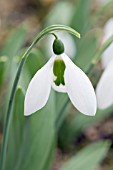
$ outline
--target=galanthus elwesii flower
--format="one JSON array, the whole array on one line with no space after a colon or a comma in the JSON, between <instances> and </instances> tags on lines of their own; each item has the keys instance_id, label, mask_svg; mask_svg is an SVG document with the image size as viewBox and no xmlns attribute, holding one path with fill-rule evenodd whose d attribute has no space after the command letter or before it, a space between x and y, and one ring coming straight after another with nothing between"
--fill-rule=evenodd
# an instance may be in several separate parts
<instances>
[{"instance_id":1,"label":"galanthus elwesii flower","mask_svg":"<svg viewBox=\"0 0 113 170\"><path fill-rule=\"evenodd\" d=\"M97 99L98 103L98 107L101 109L104 109L112 105L113 103L113 60L112 60L107 67L103 73L98 83L96 90Z\"/></svg>"},{"instance_id":2,"label":"galanthus elwesii flower","mask_svg":"<svg viewBox=\"0 0 113 170\"><path fill-rule=\"evenodd\" d=\"M102 67L105 68L107 67L110 62L113 58L113 54L112 56L113 52L113 43L111 43L111 44L105 51L102 56ZM103 43L113 35L113 18L110 18L106 23L103 30L103 42L101 43Z\"/></svg>"},{"instance_id":3,"label":"galanthus elwesii flower","mask_svg":"<svg viewBox=\"0 0 113 170\"><path fill-rule=\"evenodd\" d=\"M54 54L46 64L39 70L37 72L32 79L28 87L25 98L25 112L24 110L25 115L29 115L37 111L45 106L48 100L50 94L51 88L51 87L55 90L59 92L67 93L73 105L83 114L92 116L95 115L97 106L96 103L96 98L94 90L92 85L89 79L82 70L75 65L71 60L64 52L64 47L63 43L59 39L55 39L53 44L53 48Z\"/></svg>"}]
</instances>

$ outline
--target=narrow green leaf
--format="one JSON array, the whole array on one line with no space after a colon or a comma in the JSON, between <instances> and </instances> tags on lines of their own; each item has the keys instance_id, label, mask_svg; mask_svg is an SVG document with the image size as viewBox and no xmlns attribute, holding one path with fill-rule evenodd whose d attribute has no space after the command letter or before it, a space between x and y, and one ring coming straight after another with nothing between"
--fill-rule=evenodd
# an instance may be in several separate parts
<instances>
[{"instance_id":1,"label":"narrow green leaf","mask_svg":"<svg viewBox=\"0 0 113 170\"><path fill-rule=\"evenodd\" d=\"M60 113L61 109L65 103L65 102L68 98L68 95L65 93L57 93L56 91L56 103L57 113L57 117L58 117L62 114Z\"/></svg>"},{"instance_id":2,"label":"narrow green leaf","mask_svg":"<svg viewBox=\"0 0 113 170\"><path fill-rule=\"evenodd\" d=\"M1 52L1 55L5 55L10 57L11 58L15 56L15 54L16 56L18 52L24 43L25 42L26 30L24 28L20 27L18 28L13 32L10 34L4 46L4 47Z\"/></svg>"},{"instance_id":3,"label":"narrow green leaf","mask_svg":"<svg viewBox=\"0 0 113 170\"><path fill-rule=\"evenodd\" d=\"M104 110L98 110L95 116L94 117L86 116L77 111L75 111L74 115L67 121L65 121L61 129L60 130L60 135L59 133L60 139L60 143L65 147L71 143L75 137L79 136L81 132L82 133L83 132L86 127L87 129L87 126L89 126L102 120L105 118L110 117L108 116L112 113L113 107L113 106L109 108Z\"/></svg>"},{"instance_id":4,"label":"narrow green leaf","mask_svg":"<svg viewBox=\"0 0 113 170\"><path fill-rule=\"evenodd\" d=\"M20 79L19 84L21 84L21 86L25 89L27 89L29 83L31 79L39 69L43 66L44 66L44 65L46 61L43 56L41 52L39 50L35 49L34 48L27 58L26 62L24 66L22 74Z\"/></svg>"},{"instance_id":5,"label":"narrow green leaf","mask_svg":"<svg viewBox=\"0 0 113 170\"><path fill-rule=\"evenodd\" d=\"M56 1L58 2L54 4L51 9L49 13L46 18L46 25L57 24L57 23L69 25L72 13L73 8L73 4L69 3L71 2L65 1Z\"/></svg>"},{"instance_id":6,"label":"narrow green leaf","mask_svg":"<svg viewBox=\"0 0 113 170\"><path fill-rule=\"evenodd\" d=\"M102 5L98 8L97 9L95 12L95 13L96 14L91 16L91 20L89 21L91 21L93 26L96 26L94 25L98 26L97 25L102 26L106 23L104 22L108 22L106 21L113 16L112 12L113 6L113 0L109 0L111 1L108 1L108 3ZM102 22L99 21L102 20Z\"/></svg>"},{"instance_id":7,"label":"narrow green leaf","mask_svg":"<svg viewBox=\"0 0 113 170\"><path fill-rule=\"evenodd\" d=\"M7 67L8 58L4 56L0 57L0 87L3 82L6 71Z\"/></svg>"},{"instance_id":8,"label":"narrow green leaf","mask_svg":"<svg viewBox=\"0 0 113 170\"><path fill-rule=\"evenodd\" d=\"M73 15L71 24L72 28L79 30L79 31L81 35L82 37L84 33L85 33L89 26L89 22L90 10L91 1L90 0L84 1L86 0L80 0L77 2L75 2L75 5L76 9Z\"/></svg>"},{"instance_id":9,"label":"narrow green leaf","mask_svg":"<svg viewBox=\"0 0 113 170\"><path fill-rule=\"evenodd\" d=\"M56 117L56 124L57 132L59 130L62 124L65 119L66 115L67 117L68 112L67 111L69 107L68 108L69 104L69 98L67 94L63 94L57 93L56 96L56 107L57 109L56 114L57 112Z\"/></svg>"},{"instance_id":10,"label":"narrow green leaf","mask_svg":"<svg viewBox=\"0 0 113 170\"><path fill-rule=\"evenodd\" d=\"M17 161L19 158L19 154L22 143L23 132L24 124L24 120L25 118L23 113L24 105L24 95L21 88L18 88L16 92L16 94L14 102L13 112L11 121L11 125L10 130L8 144L7 157L6 166L6 170L13 170Z\"/></svg>"},{"instance_id":11,"label":"narrow green leaf","mask_svg":"<svg viewBox=\"0 0 113 170\"><path fill-rule=\"evenodd\" d=\"M26 61L25 66L25 68L26 66L28 70L31 77L32 78L38 69L39 70L45 63L45 59L40 50L36 49L33 49L31 53L29 55Z\"/></svg>"},{"instance_id":12,"label":"narrow green leaf","mask_svg":"<svg viewBox=\"0 0 113 170\"><path fill-rule=\"evenodd\" d=\"M79 152L79 153L66 163L65 164L64 166L59 169L62 170L94 170L99 164L103 159L105 156L110 146L110 142L104 142L100 141L102 142L98 142L90 145L86 147L80 151Z\"/></svg>"},{"instance_id":13,"label":"narrow green leaf","mask_svg":"<svg viewBox=\"0 0 113 170\"><path fill-rule=\"evenodd\" d=\"M39 111L33 115L28 117L25 117L23 112L24 108L24 96L22 91L21 88L18 88L16 94L14 104L13 114L11 122L11 126L9 136L8 145L7 158L5 170L13 170L11 169L19 170L25 170L25 169L29 170L33 169L34 170L49 170L50 167L53 159L53 155L55 146L55 142L54 123L55 122L54 118L55 114L54 101L54 94L51 94L50 99L45 108Z\"/></svg>"},{"instance_id":14,"label":"narrow green leaf","mask_svg":"<svg viewBox=\"0 0 113 170\"><path fill-rule=\"evenodd\" d=\"M36 113L28 117L26 117L26 121L24 130L23 143L20 151L20 155L17 163L15 166L15 170L25 170L25 169L29 170L33 169L34 170L43 170L46 164L46 166L47 170L50 165L52 160L52 155L54 150L54 147L52 147L53 144L55 139L54 136L54 118L55 114L54 109L54 97L53 93L50 97L49 101L45 107ZM49 159L48 161L49 156L51 157L50 161Z\"/></svg>"},{"instance_id":15,"label":"narrow green leaf","mask_svg":"<svg viewBox=\"0 0 113 170\"><path fill-rule=\"evenodd\" d=\"M75 58L75 62L77 65L78 66L83 70L86 71L89 66L91 63L91 62L93 59L97 49L98 44L97 37L97 32L95 31L94 33L94 31L89 33L81 39L81 42L79 47L78 50L77 56Z\"/></svg>"}]
</instances>

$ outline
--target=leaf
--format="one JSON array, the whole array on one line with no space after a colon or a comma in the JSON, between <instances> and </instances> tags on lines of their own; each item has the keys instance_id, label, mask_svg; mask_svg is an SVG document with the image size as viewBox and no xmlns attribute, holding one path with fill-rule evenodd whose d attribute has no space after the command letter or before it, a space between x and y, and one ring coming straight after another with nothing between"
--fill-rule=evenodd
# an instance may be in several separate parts
<instances>
[{"instance_id":1,"label":"leaf","mask_svg":"<svg viewBox=\"0 0 113 170\"><path fill-rule=\"evenodd\" d=\"M24 66L23 71L23 73L21 77L19 82L24 89L27 89L27 87L31 79L40 68L45 64L45 60L40 50L34 49L32 51L27 58L27 59Z\"/></svg>"},{"instance_id":2,"label":"leaf","mask_svg":"<svg viewBox=\"0 0 113 170\"><path fill-rule=\"evenodd\" d=\"M59 169L62 170L94 170L104 158L110 146L110 144L111 143L107 142L99 141L101 142L94 143L86 147L80 151L79 152L76 156L72 157L67 163L64 163L66 164Z\"/></svg>"},{"instance_id":3,"label":"leaf","mask_svg":"<svg viewBox=\"0 0 113 170\"><path fill-rule=\"evenodd\" d=\"M65 93L56 93L56 103L57 113L57 117L60 117L61 115L61 109L63 106L64 104L65 106L65 101L68 99L68 95Z\"/></svg>"},{"instance_id":4,"label":"leaf","mask_svg":"<svg viewBox=\"0 0 113 170\"><path fill-rule=\"evenodd\" d=\"M0 58L0 86L1 86L4 80L7 67L8 59L7 57L3 56L1 57Z\"/></svg>"},{"instance_id":5,"label":"leaf","mask_svg":"<svg viewBox=\"0 0 113 170\"><path fill-rule=\"evenodd\" d=\"M15 164L19 158L19 154L22 143L23 131L25 118L23 113L24 105L24 95L21 88L19 87L16 92L16 94L14 102L14 106L12 116L10 131L9 135L8 148L7 158L6 165L6 170L13 170L15 166Z\"/></svg>"},{"instance_id":6,"label":"leaf","mask_svg":"<svg viewBox=\"0 0 113 170\"><path fill-rule=\"evenodd\" d=\"M37 70L41 68L45 63L45 60L40 50L34 49L33 49L31 53L29 55L26 61L25 65L27 68L30 74L31 78L33 77Z\"/></svg>"},{"instance_id":7,"label":"leaf","mask_svg":"<svg viewBox=\"0 0 113 170\"><path fill-rule=\"evenodd\" d=\"M91 20L89 21L91 21L93 26L97 25L96 26L98 25L103 27L103 26L107 21L108 19L112 17L113 2L112 0L110 1L109 1L105 4L101 5L100 7L96 9L95 13L96 14L91 16ZM101 23L100 21L101 19Z\"/></svg>"},{"instance_id":8,"label":"leaf","mask_svg":"<svg viewBox=\"0 0 113 170\"><path fill-rule=\"evenodd\" d=\"M55 3L55 5L53 5L51 10L47 16L46 19L46 25L57 24L63 24L68 25L70 21L72 13L73 7L73 6L70 2L66 1L57 1L59 2Z\"/></svg>"},{"instance_id":9,"label":"leaf","mask_svg":"<svg viewBox=\"0 0 113 170\"><path fill-rule=\"evenodd\" d=\"M25 125L23 139L23 143L21 148L19 157L18 161L15 166L15 170L25 170L25 169L29 170L33 169L34 170L43 170L45 167L46 164L46 170L49 167L52 160L52 157L54 150L53 143L54 145L54 120L54 113L55 115L54 108L54 95L52 94L46 106L42 109L31 116L27 117L26 116ZM50 160L47 159L51 158Z\"/></svg>"},{"instance_id":10,"label":"leaf","mask_svg":"<svg viewBox=\"0 0 113 170\"><path fill-rule=\"evenodd\" d=\"M105 118L110 117L108 116L112 113L113 107L113 106L109 108L104 110L98 110L95 116L94 117L86 116L77 111L75 111L74 115L71 117L73 118L67 119L69 121L65 121L61 129L60 130L60 135L59 133L60 139L60 143L65 147L70 144L73 140L75 138L83 132L85 128L104 119Z\"/></svg>"},{"instance_id":11,"label":"leaf","mask_svg":"<svg viewBox=\"0 0 113 170\"><path fill-rule=\"evenodd\" d=\"M76 29L80 32L81 36L82 37L86 31L87 29L88 31L89 24L90 8L91 1L89 0L85 1L83 0L79 0L75 5L76 9L73 15L71 23L72 28Z\"/></svg>"},{"instance_id":12,"label":"leaf","mask_svg":"<svg viewBox=\"0 0 113 170\"><path fill-rule=\"evenodd\" d=\"M57 107L56 116L56 124L57 132L59 130L61 126L64 121L66 116L67 116L68 112L67 111L69 107L68 108L69 104L69 98L67 94L57 93L56 96L56 109Z\"/></svg>"},{"instance_id":13,"label":"leaf","mask_svg":"<svg viewBox=\"0 0 113 170\"><path fill-rule=\"evenodd\" d=\"M95 32L93 31L89 33L81 39L81 43L80 44L77 55L75 58L75 62L77 65L78 66L84 71L86 71L94 57L97 49L98 43L97 34L96 30Z\"/></svg>"},{"instance_id":14,"label":"leaf","mask_svg":"<svg viewBox=\"0 0 113 170\"><path fill-rule=\"evenodd\" d=\"M50 167L52 162L55 145L54 130L54 122L55 122L54 118L55 114L54 103L54 94L51 94L50 98L47 104L44 109L41 110L31 116L27 117L25 117L23 113L24 105L24 96L21 88L18 88L16 94L14 104L13 114L11 122L10 135L9 133L8 149L6 165L6 170L13 170L11 169L20 170L25 170L25 169L29 170L33 169L34 170L45 170L49 170Z\"/></svg>"},{"instance_id":15,"label":"leaf","mask_svg":"<svg viewBox=\"0 0 113 170\"><path fill-rule=\"evenodd\" d=\"M18 28L13 32L10 34L1 52L1 55L9 56L11 58L15 56L16 54L17 56L17 54L24 43L25 42L26 30L24 28L20 27Z\"/></svg>"}]
</instances>

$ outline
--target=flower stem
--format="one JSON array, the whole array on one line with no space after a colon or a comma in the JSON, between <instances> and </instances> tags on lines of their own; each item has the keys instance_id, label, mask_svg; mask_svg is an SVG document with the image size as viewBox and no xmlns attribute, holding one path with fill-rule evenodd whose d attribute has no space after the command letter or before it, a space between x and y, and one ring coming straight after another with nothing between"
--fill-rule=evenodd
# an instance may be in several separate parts
<instances>
[{"instance_id":1,"label":"flower stem","mask_svg":"<svg viewBox=\"0 0 113 170\"><path fill-rule=\"evenodd\" d=\"M58 39L57 35L54 33L50 33L56 38L54 39Z\"/></svg>"},{"instance_id":2,"label":"flower stem","mask_svg":"<svg viewBox=\"0 0 113 170\"><path fill-rule=\"evenodd\" d=\"M78 32L71 28L67 26L63 25L54 25L50 26L41 31L35 39L31 45L24 54L18 68L15 78L11 93L8 105L8 108L5 119L3 135L3 141L1 151L0 169L0 170L4 170L5 169L6 155L7 151L8 137L10 126L12 115L12 108L13 102L17 87L18 83L22 70L24 64L30 52L36 43L38 43L39 40L43 37L49 33L51 33L53 31L57 30L61 30L66 31L74 35L79 38L80 38L80 34Z\"/></svg>"}]
</instances>

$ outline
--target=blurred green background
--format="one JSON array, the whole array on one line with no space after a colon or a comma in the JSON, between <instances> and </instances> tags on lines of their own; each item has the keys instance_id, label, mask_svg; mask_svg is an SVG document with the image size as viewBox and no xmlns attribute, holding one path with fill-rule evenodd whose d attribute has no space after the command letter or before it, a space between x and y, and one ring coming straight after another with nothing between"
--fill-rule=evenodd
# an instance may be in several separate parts
<instances>
[{"instance_id":1,"label":"blurred green background","mask_svg":"<svg viewBox=\"0 0 113 170\"><path fill-rule=\"evenodd\" d=\"M47 104L44 108L29 117L25 117L23 112L24 98L27 87L31 79L38 69L42 67L52 55L51 45L52 43L52 35L48 35L39 42L29 55L23 69L22 73L16 93L13 106L10 130L8 141L7 154L5 166L5 170L112 170L113 168L113 117L113 106L105 110L98 110L95 117L86 116L78 112L67 99L68 98L67 94L58 93L52 90L51 95ZM113 16L113 1L91 0L10 0L1 0L0 3L0 146L2 143L4 121L8 103L9 97L16 72L22 55L29 46L35 37L37 33L47 26L54 24L62 24L70 26L78 31L81 35L81 39L78 39L71 35L60 31L57 34L63 39L66 49L66 51L69 56L82 70L86 72L91 64L91 62L101 46L101 43L103 35L103 28L107 20ZM101 61L99 61L91 70L89 74L88 74L95 88L103 70L101 66Z\"/></svg>"}]
</instances>

